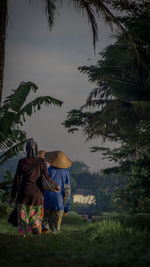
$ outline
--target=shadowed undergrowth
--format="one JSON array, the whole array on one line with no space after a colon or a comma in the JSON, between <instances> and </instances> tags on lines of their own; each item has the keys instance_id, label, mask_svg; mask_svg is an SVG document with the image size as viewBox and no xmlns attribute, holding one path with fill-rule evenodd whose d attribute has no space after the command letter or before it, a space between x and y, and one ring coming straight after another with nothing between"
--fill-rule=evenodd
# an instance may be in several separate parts
<instances>
[{"instance_id":1,"label":"shadowed undergrowth","mask_svg":"<svg viewBox=\"0 0 150 267\"><path fill-rule=\"evenodd\" d=\"M20 237L17 233L17 230L8 224L6 219L1 219L0 224L0 249L1 253L0 262L1 266L46 266L63 266L67 267L76 266L114 266L112 267L119 266L150 266L150 245L148 232L139 230L134 227L129 228L118 221L111 220L104 220L98 223L83 223L80 217L76 213L72 213L63 219L62 232L56 235L52 234L39 236L32 236L25 238Z\"/></svg>"}]
</instances>

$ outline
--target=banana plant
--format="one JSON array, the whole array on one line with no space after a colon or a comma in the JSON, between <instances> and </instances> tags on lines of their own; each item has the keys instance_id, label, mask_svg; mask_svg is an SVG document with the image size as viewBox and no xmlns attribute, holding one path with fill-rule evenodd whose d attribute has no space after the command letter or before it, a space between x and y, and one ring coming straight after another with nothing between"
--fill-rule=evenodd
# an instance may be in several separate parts
<instances>
[{"instance_id":1,"label":"banana plant","mask_svg":"<svg viewBox=\"0 0 150 267\"><path fill-rule=\"evenodd\" d=\"M0 165L8 159L22 151L23 151L24 144L27 140L27 133L20 128L26 120L26 117L31 115L41 109L42 105L46 105L48 106L52 105L61 106L63 102L59 100L49 96L44 96L38 97L26 104L26 100L30 92L32 91L36 93L38 89L38 86L32 82L21 82L18 88L12 91L11 95L6 98L3 104L0 108L0 148L1 152L0 159Z\"/></svg>"}]
</instances>

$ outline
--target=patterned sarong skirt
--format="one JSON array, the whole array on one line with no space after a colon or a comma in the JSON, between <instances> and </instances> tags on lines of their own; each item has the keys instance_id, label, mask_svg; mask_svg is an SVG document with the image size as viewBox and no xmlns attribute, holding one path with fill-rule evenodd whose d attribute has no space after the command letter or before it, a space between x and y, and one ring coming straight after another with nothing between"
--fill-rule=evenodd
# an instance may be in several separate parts
<instances>
[{"instance_id":1,"label":"patterned sarong skirt","mask_svg":"<svg viewBox=\"0 0 150 267\"><path fill-rule=\"evenodd\" d=\"M41 233L41 224L43 216L43 206L31 206L24 204L19 204L17 205L18 211L18 230L20 235L30 234L35 228Z\"/></svg>"}]
</instances>

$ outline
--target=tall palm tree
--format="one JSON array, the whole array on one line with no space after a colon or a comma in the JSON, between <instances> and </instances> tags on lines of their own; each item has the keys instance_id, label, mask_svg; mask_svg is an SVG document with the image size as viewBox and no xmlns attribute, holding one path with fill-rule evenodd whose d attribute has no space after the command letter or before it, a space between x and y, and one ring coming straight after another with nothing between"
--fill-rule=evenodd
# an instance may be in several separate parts
<instances>
[{"instance_id":1,"label":"tall palm tree","mask_svg":"<svg viewBox=\"0 0 150 267\"><path fill-rule=\"evenodd\" d=\"M4 70L5 48L6 31L7 17L7 9L8 1L4 0L1 0L0 5L0 102L1 104L2 94L3 83L4 75Z\"/></svg>"},{"instance_id":2,"label":"tall palm tree","mask_svg":"<svg viewBox=\"0 0 150 267\"><path fill-rule=\"evenodd\" d=\"M72 0L67 3L71 2L74 4L74 8L78 10L81 10L87 14L88 20L90 25L91 25L93 36L93 44L95 49L96 40L97 42L98 38L98 33L97 20L100 15L102 15L106 22L112 26L112 22L118 25L121 29L123 31L127 33L128 37L134 45L131 38L130 37L123 26L122 25L113 14L112 15L111 9L108 8L107 3L108 5L118 9L119 7L122 8L122 4L124 9L128 9L132 7L130 7L131 2L135 2L134 1L128 0L112 1L112 3L108 0ZM6 30L7 22L8 4L9 0L0 0L0 102L1 104L3 85L4 73L5 51ZM57 4L60 2L61 3L66 2L62 0L41 0L44 4L50 30L54 24L55 17ZM114 5L116 1L117 5ZM32 0L27 1L32 2Z\"/></svg>"}]
</instances>

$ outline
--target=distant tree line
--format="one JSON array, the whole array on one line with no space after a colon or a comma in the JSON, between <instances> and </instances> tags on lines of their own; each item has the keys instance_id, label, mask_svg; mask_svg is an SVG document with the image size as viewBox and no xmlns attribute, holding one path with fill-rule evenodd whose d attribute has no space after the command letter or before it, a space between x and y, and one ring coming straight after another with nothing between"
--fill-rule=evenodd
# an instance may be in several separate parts
<instances>
[{"instance_id":1,"label":"distant tree line","mask_svg":"<svg viewBox=\"0 0 150 267\"><path fill-rule=\"evenodd\" d=\"M83 162L75 161L69 170L71 183L72 193L72 195L81 193L84 195L93 195L95 200L92 204L88 205L80 204L72 204L72 208L76 210L78 213L90 215L100 215L102 211L103 212L110 211L114 210L114 196L116 188L116 186L120 187L124 178L122 176L114 175L108 175L106 176L99 173L98 172L92 173L89 171L89 167L84 163Z\"/></svg>"}]
</instances>

